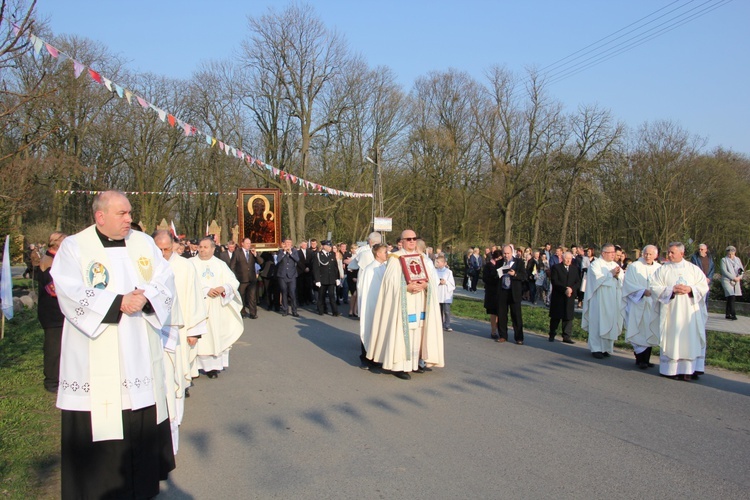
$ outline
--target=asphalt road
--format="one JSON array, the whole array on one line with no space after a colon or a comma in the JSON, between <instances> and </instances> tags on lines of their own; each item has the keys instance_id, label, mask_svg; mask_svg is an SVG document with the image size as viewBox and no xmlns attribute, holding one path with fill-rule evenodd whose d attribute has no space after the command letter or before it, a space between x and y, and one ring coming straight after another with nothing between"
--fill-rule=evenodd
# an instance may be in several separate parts
<instances>
[{"instance_id":1,"label":"asphalt road","mask_svg":"<svg viewBox=\"0 0 750 500\"><path fill-rule=\"evenodd\" d=\"M527 333L526 345L496 344L488 338L488 326L476 321L455 320L455 332L445 334L446 367L405 381L359 369L358 323L345 317L322 317L305 310L299 320L260 310L258 320L245 320L246 331L230 353L230 368L213 381L203 377L194 382L182 427L177 465L158 498L287 499L382 498L496 499L667 498L748 498L750 489L750 377L710 369L698 382L680 382L658 377L658 369L637 370L631 354L625 352L601 361L592 358L584 344L566 345Z\"/></svg>"}]
</instances>

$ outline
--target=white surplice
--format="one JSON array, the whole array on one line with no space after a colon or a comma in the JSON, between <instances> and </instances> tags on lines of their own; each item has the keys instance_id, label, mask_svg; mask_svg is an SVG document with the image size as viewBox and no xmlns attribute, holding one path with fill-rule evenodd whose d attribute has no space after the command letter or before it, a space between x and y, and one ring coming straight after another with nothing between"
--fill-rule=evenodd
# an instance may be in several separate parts
<instances>
[{"instance_id":1,"label":"white surplice","mask_svg":"<svg viewBox=\"0 0 750 500\"><path fill-rule=\"evenodd\" d=\"M151 238L143 233L131 231L125 238L126 247L104 248L95 230L94 225L77 234L66 238L57 253L51 269L60 306L66 318L63 330L60 367L60 382L57 401L58 409L91 412L94 441L123 438L121 410L145 408L156 404L159 423L167 417L165 397L161 328L169 322L174 284L172 271ZM118 295L125 295L137 288L143 290L153 309L153 313L122 314L118 324L101 323Z\"/></svg>"},{"instance_id":2,"label":"white surplice","mask_svg":"<svg viewBox=\"0 0 750 500\"><path fill-rule=\"evenodd\" d=\"M208 319L207 333L200 338L197 344L197 361L194 365L194 376L198 375L197 370L201 368L205 371L220 370L229 366L229 351L232 345L243 333L244 327L241 315L242 303L237 291L240 283L224 261L213 256L207 260L202 260L198 257L191 257L190 262L194 265L199 279ZM221 286L224 290L224 294L213 298L207 295L209 290Z\"/></svg>"},{"instance_id":3,"label":"white surplice","mask_svg":"<svg viewBox=\"0 0 750 500\"><path fill-rule=\"evenodd\" d=\"M369 344L371 334L373 317L386 267L386 263L381 263L373 260L366 268L360 270L358 277L358 300L361 301L359 306L360 326L360 335L362 343L365 347Z\"/></svg>"},{"instance_id":4,"label":"white surplice","mask_svg":"<svg viewBox=\"0 0 750 500\"><path fill-rule=\"evenodd\" d=\"M623 320L621 311L622 289L622 271L617 278L612 275L611 270L618 266L614 261L608 262L600 258L590 264L587 274L587 288L584 299L581 327L588 332L588 346L592 352L613 352L614 342L622 331Z\"/></svg>"},{"instance_id":5,"label":"white surplice","mask_svg":"<svg viewBox=\"0 0 750 500\"><path fill-rule=\"evenodd\" d=\"M705 327L707 312L704 298L709 291L705 276L699 267L683 259L676 263L666 263L654 273L651 279L650 289L660 302L660 373L667 376L686 375L704 371L706 346ZM677 295L673 294L673 287L677 284L684 284L691 287L692 297L688 294Z\"/></svg>"},{"instance_id":6,"label":"white surplice","mask_svg":"<svg viewBox=\"0 0 750 500\"><path fill-rule=\"evenodd\" d=\"M173 444L175 455L178 449L179 439L178 428L184 417L185 390L191 385L191 366L195 363L197 349L188 345L187 337L198 337L207 333L207 317L202 290L194 265L186 259L173 252L168 262L174 274L176 296L172 306L172 318L170 326L170 341L165 346L165 354L164 358L168 408L173 436Z\"/></svg>"},{"instance_id":7,"label":"white surplice","mask_svg":"<svg viewBox=\"0 0 750 500\"><path fill-rule=\"evenodd\" d=\"M650 265L646 264L642 257L628 266L623 283L624 321L626 329L626 340L632 344L635 352L639 354L649 347L659 345L659 303L656 295L646 296L644 294L649 288L650 278L662 265L655 261Z\"/></svg>"}]
</instances>

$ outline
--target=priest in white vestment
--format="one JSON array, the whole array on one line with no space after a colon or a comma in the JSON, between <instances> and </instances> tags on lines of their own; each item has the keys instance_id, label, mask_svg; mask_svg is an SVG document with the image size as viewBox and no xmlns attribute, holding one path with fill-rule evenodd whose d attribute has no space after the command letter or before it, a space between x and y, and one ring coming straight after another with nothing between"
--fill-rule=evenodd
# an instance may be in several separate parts
<instances>
[{"instance_id":1,"label":"priest in white vestment","mask_svg":"<svg viewBox=\"0 0 750 500\"><path fill-rule=\"evenodd\" d=\"M62 410L61 442L62 498L99 498L107 495L122 497L153 497L159 493L159 483L175 467L166 404L161 328L169 323L174 286L173 273L150 237L129 228L132 221L130 203L122 192L108 191L96 195L93 205L95 225L65 239L57 253L51 269L61 310L65 316L63 331L57 406Z\"/></svg>"},{"instance_id":2,"label":"priest in white vestment","mask_svg":"<svg viewBox=\"0 0 750 500\"><path fill-rule=\"evenodd\" d=\"M651 366L650 359L652 347L659 345L659 305L658 298L652 294L649 288L651 277L661 266L655 259L658 255L658 249L653 245L648 245L643 249L641 258L628 266L624 279L622 292L625 312L626 340L632 344L634 351L636 363L642 370Z\"/></svg>"},{"instance_id":3,"label":"priest in white vestment","mask_svg":"<svg viewBox=\"0 0 750 500\"><path fill-rule=\"evenodd\" d=\"M364 268L360 269L358 283L358 292L361 303L359 310L360 316L360 325L361 351L360 359L362 368L367 369L373 364L367 357L366 347L370 342L374 312L377 302L386 268L387 252L387 246L379 243L373 245L372 249L368 251L374 256L374 260Z\"/></svg>"},{"instance_id":4,"label":"priest in white vestment","mask_svg":"<svg viewBox=\"0 0 750 500\"><path fill-rule=\"evenodd\" d=\"M704 299L709 290L705 275L699 267L684 259L684 244L676 242L669 245L668 255L669 261L654 273L651 280L650 289L653 295L657 297L660 303L660 375L690 380L696 379L704 372L706 347L705 325L707 313Z\"/></svg>"},{"instance_id":5,"label":"priest in white vestment","mask_svg":"<svg viewBox=\"0 0 750 500\"><path fill-rule=\"evenodd\" d=\"M622 270L618 264L614 262L615 252L614 244L606 244L602 247L601 258L594 260L590 265L587 274L587 288L584 299L581 327L588 332L588 345L594 358L601 359L612 354L615 341L622 332L623 320L621 309L622 285Z\"/></svg>"},{"instance_id":6,"label":"priest in white vestment","mask_svg":"<svg viewBox=\"0 0 750 500\"><path fill-rule=\"evenodd\" d=\"M191 366L195 364L197 353L196 345L199 338L207 332L207 317L202 290L194 265L186 259L182 258L173 251L173 238L167 230L159 230L154 235L154 241L173 271L174 275L176 296L172 306L172 318L168 330L164 330L165 336L164 357L168 407L175 455L178 449L179 441L178 429L184 419L184 406L192 378Z\"/></svg>"},{"instance_id":7,"label":"priest in white vestment","mask_svg":"<svg viewBox=\"0 0 750 500\"><path fill-rule=\"evenodd\" d=\"M199 278L208 317L207 333L197 341L197 360L193 375L198 376L197 370L203 370L209 378L216 378L219 372L229 366L229 352L233 344L243 333L244 325L241 315L242 303L238 293L239 282L224 261L214 257L215 242L207 236L199 242L198 256L191 259Z\"/></svg>"},{"instance_id":8,"label":"priest in white vestment","mask_svg":"<svg viewBox=\"0 0 750 500\"><path fill-rule=\"evenodd\" d=\"M347 269L364 271L374 260L374 255L372 251L374 246L381 243L382 237L379 232L373 232L369 234L367 239L368 245L360 247L352 258ZM358 277L357 286L357 309L360 319L363 315L362 312L362 300L360 291L361 287L361 277Z\"/></svg>"},{"instance_id":9,"label":"priest in white vestment","mask_svg":"<svg viewBox=\"0 0 750 500\"><path fill-rule=\"evenodd\" d=\"M401 235L402 248L389 256L379 296L374 310L370 340L367 346L367 358L377 363L381 363L384 369L392 372L397 377L403 379L411 379L409 372L415 371L420 373L426 370L420 364L420 356L426 365L444 367L442 324L436 290L438 281L433 267L425 264L428 280L406 282L400 258L401 256L418 254L416 233L411 230L404 230Z\"/></svg>"}]
</instances>

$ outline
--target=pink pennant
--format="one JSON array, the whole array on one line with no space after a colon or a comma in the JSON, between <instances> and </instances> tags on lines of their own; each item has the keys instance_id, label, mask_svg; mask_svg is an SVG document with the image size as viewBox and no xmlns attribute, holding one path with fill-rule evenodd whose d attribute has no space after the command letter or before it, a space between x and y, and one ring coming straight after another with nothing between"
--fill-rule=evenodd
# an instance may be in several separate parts
<instances>
[{"instance_id":1,"label":"pink pennant","mask_svg":"<svg viewBox=\"0 0 750 500\"><path fill-rule=\"evenodd\" d=\"M45 46L48 52L52 57L57 58L59 55L59 50L54 47L48 43L46 43Z\"/></svg>"},{"instance_id":2,"label":"pink pennant","mask_svg":"<svg viewBox=\"0 0 750 500\"><path fill-rule=\"evenodd\" d=\"M139 96L136 96L136 98L138 102L143 108L147 108L149 107L149 103L146 100Z\"/></svg>"}]
</instances>

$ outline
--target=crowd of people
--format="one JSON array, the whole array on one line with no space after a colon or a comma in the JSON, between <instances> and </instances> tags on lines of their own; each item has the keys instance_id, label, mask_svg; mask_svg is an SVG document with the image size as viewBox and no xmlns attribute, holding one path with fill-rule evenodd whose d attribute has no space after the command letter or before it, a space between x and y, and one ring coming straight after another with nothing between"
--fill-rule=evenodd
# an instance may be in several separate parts
<instances>
[{"instance_id":1,"label":"crowd of people","mask_svg":"<svg viewBox=\"0 0 750 500\"><path fill-rule=\"evenodd\" d=\"M97 195L92 206L95 224L72 236L53 232L35 270L40 292L38 315L44 330L44 388L57 394L57 405L61 410L62 498L118 496L151 497L159 493L159 483L174 468L181 424L193 379L203 376L214 380L228 366L231 348L244 331L243 318L256 319L261 308L298 318L298 308L309 304L320 315L340 316L338 306L347 304L349 317L359 320L361 368L405 379L445 365L443 334L451 331L451 306L456 283L445 255L427 246L412 229L404 230L394 245L382 244L380 233L372 232L362 246L311 240L294 244L285 238L279 250L258 252L250 238L220 248L212 236L186 242L176 241L171 232L160 230L149 237L132 226L131 206L124 193L109 191ZM480 277L485 283L485 308L491 319L491 336L499 343L509 342L508 316L510 312L514 343L524 345L522 300L547 301L550 319L549 341L553 343L562 322L562 341L570 344L575 305L583 305L582 327L588 332L588 345L595 359L608 358L624 326L639 368L649 368L652 347L660 346L660 374L686 380L696 380L704 371L706 299L715 264L703 244L690 262L684 259L684 245L670 243L667 262L658 262L659 249L649 244L637 261L629 263L615 245L605 244L597 257L593 249L571 248L516 249L510 244L488 249L483 258L477 248L466 254L467 276L464 287L473 292ZM728 298L741 294L742 264L731 246L720 263L722 283ZM727 318L734 317L734 302L727 301Z\"/></svg>"},{"instance_id":2,"label":"crowd of people","mask_svg":"<svg viewBox=\"0 0 750 500\"><path fill-rule=\"evenodd\" d=\"M477 247L466 251L464 289L475 293L480 268L485 287L484 306L490 317L490 336L500 343L508 340L507 316L509 310L516 344L523 345L523 323L521 305L523 300L536 304L538 298L550 309L549 341L553 343L562 321L562 342L572 344L572 323L576 306L582 309L582 329L588 332L588 346L594 358L603 359L612 355L615 342L625 330L625 339L633 346L636 365L643 370L655 366L649 361L653 347L660 346L660 375L683 380L697 380L703 372L705 359L705 326L708 318L707 305L711 283L716 278L714 261L705 244L701 244L689 260L685 259L685 246L678 241L669 244L665 257L659 260L660 250L654 245L645 246L635 262L630 259L620 246L604 244L598 255L593 247L554 248L549 243L538 250L518 248L508 245L486 248L484 258ZM728 246L720 263L720 278L726 301L725 319L736 320L735 299L742 294L743 264L736 255L736 247Z\"/></svg>"}]
</instances>

